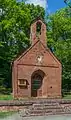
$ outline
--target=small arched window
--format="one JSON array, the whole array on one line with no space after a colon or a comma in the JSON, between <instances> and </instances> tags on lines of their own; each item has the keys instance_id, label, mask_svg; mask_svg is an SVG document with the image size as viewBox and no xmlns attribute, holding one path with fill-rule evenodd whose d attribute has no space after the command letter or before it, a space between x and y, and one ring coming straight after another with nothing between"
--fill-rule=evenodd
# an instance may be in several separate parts
<instances>
[{"instance_id":1,"label":"small arched window","mask_svg":"<svg viewBox=\"0 0 71 120\"><path fill-rule=\"evenodd\" d=\"M36 27L36 32L37 36L40 35L41 35L41 27L42 23L41 22L37 22Z\"/></svg>"}]
</instances>

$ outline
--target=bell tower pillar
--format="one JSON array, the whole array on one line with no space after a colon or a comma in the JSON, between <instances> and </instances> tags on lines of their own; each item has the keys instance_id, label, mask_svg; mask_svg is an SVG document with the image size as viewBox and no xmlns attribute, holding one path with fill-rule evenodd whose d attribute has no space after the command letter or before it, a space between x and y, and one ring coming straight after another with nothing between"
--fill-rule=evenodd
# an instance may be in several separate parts
<instances>
[{"instance_id":1,"label":"bell tower pillar","mask_svg":"<svg viewBox=\"0 0 71 120\"><path fill-rule=\"evenodd\" d=\"M42 42L45 46L47 46L46 41L46 26L44 22L40 19L36 20L31 26L31 29L30 38L32 45L35 44L38 40Z\"/></svg>"}]
</instances>

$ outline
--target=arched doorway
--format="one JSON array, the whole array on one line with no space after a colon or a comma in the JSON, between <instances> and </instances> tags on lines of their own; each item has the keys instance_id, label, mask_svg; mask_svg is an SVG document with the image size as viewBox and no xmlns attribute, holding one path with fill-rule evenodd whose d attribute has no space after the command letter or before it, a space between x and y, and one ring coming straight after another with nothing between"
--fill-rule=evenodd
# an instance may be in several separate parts
<instances>
[{"instance_id":1,"label":"arched doorway","mask_svg":"<svg viewBox=\"0 0 71 120\"><path fill-rule=\"evenodd\" d=\"M39 88L42 96L42 85L44 76L44 72L40 70L38 70L36 71L32 74L31 81L31 96L33 97L37 97L39 95L37 94L41 94L39 92Z\"/></svg>"}]
</instances>

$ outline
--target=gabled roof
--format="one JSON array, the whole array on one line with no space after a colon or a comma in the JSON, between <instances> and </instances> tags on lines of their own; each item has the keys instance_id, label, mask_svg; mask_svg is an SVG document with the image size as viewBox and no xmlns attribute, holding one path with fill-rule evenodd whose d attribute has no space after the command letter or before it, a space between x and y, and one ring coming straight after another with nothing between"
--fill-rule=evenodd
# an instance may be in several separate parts
<instances>
[{"instance_id":1,"label":"gabled roof","mask_svg":"<svg viewBox=\"0 0 71 120\"><path fill-rule=\"evenodd\" d=\"M24 50L20 53L18 53L18 54L14 59L12 62L13 64L14 61L19 59L23 56L31 49L36 45L39 40L35 43L35 44L31 46L26 50L24 52Z\"/></svg>"},{"instance_id":2,"label":"gabled roof","mask_svg":"<svg viewBox=\"0 0 71 120\"><path fill-rule=\"evenodd\" d=\"M29 48L24 52L22 52L22 54L13 61L17 61L16 60L18 61L24 56L28 53L26 52L28 52L39 42L40 42L46 51L50 53L50 54L56 62L61 64L57 57L54 55L48 47L46 49L45 44L44 46L42 42L38 40L36 43Z\"/></svg>"}]
</instances>

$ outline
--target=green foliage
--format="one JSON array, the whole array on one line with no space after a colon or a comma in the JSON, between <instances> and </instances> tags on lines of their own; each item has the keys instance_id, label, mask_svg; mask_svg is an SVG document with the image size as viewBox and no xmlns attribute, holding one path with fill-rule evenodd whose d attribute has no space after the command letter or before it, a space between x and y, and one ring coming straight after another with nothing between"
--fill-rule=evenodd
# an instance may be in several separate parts
<instances>
[{"instance_id":1,"label":"green foliage","mask_svg":"<svg viewBox=\"0 0 71 120\"><path fill-rule=\"evenodd\" d=\"M16 2L16 0L0 0L0 89L1 91L6 89L10 87L11 89L11 64L12 60L16 57L19 52L24 51L30 46L30 39L29 41L30 35L30 25L34 19L38 17L39 15L43 20L44 18L45 13L43 8L39 6L37 6L26 4L22 1L23 2ZM63 81L62 88L67 91L70 91L71 89L71 17L69 12L69 8L64 8L49 16L48 15L47 24L48 24L47 29L47 42L49 47L54 48L54 51L53 51L57 57L58 57L62 64L63 70L63 77L62 75Z\"/></svg>"},{"instance_id":2,"label":"green foliage","mask_svg":"<svg viewBox=\"0 0 71 120\"><path fill-rule=\"evenodd\" d=\"M71 0L64 0L64 1L71 9Z\"/></svg>"},{"instance_id":3,"label":"green foliage","mask_svg":"<svg viewBox=\"0 0 71 120\"><path fill-rule=\"evenodd\" d=\"M48 29L47 33L48 43L49 47L54 47L54 52L57 57L58 57L62 64L63 71L62 82L62 89L64 89L66 91L70 91L71 89L71 18L69 14L68 13L68 8L63 8L65 9L62 9L58 11L54 14L50 15L48 18Z\"/></svg>"},{"instance_id":4,"label":"green foliage","mask_svg":"<svg viewBox=\"0 0 71 120\"><path fill-rule=\"evenodd\" d=\"M38 17L38 15L44 19L44 9L42 7L38 6L35 7L33 4L31 5L28 4L28 5L23 2L16 2L16 0L0 0L0 86L3 86L3 88L8 87L6 88L11 87L11 63L13 59L17 56L17 54L29 47L30 43L29 39L30 37L29 38L30 32L30 25L33 20L37 17ZM39 12L40 10L40 14L38 14Z\"/></svg>"},{"instance_id":5,"label":"green foliage","mask_svg":"<svg viewBox=\"0 0 71 120\"><path fill-rule=\"evenodd\" d=\"M13 100L13 99L12 95L8 95L0 94L0 100Z\"/></svg>"},{"instance_id":6,"label":"green foliage","mask_svg":"<svg viewBox=\"0 0 71 120\"><path fill-rule=\"evenodd\" d=\"M0 118L6 118L8 116L12 115L16 113L16 111L8 111L4 112L0 112Z\"/></svg>"},{"instance_id":7,"label":"green foliage","mask_svg":"<svg viewBox=\"0 0 71 120\"><path fill-rule=\"evenodd\" d=\"M12 93L11 88L8 88L1 86L0 87L0 94L6 95L10 95L11 91ZM0 97L1 99L1 95ZM2 81L2 80L1 79L1 81ZM10 82L10 84L11 84L11 83Z\"/></svg>"},{"instance_id":8,"label":"green foliage","mask_svg":"<svg viewBox=\"0 0 71 120\"><path fill-rule=\"evenodd\" d=\"M66 93L68 94L64 96L63 99L69 99L67 100L71 99L71 92L70 94Z\"/></svg>"}]
</instances>

